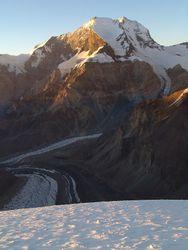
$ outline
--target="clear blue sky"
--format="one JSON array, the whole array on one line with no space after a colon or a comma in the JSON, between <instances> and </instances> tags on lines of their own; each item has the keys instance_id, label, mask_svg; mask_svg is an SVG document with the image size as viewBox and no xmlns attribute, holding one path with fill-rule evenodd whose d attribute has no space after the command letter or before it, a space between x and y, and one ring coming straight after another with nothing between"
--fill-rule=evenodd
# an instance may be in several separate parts
<instances>
[{"instance_id":1,"label":"clear blue sky","mask_svg":"<svg viewBox=\"0 0 188 250\"><path fill-rule=\"evenodd\" d=\"M25 53L37 44L49 38L50 36L62 34L74 30L93 16L97 16L117 18L123 16L138 21L144 25L149 29L152 36L159 43L167 45L188 41L188 0L2 0L0 3L0 53L7 53L12 54Z\"/></svg>"}]
</instances>

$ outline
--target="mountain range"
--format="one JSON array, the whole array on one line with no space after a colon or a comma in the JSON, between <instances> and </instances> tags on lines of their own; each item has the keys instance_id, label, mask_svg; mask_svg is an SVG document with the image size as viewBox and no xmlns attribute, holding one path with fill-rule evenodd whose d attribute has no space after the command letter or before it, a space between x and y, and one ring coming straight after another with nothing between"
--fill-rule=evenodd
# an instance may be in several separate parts
<instances>
[{"instance_id":1,"label":"mountain range","mask_svg":"<svg viewBox=\"0 0 188 250\"><path fill-rule=\"evenodd\" d=\"M28 174L33 175L34 167L57 171L64 171L77 183L81 201L90 201L116 199L165 198L188 198L188 192L187 151L188 147L187 140L188 69L188 42L170 46L164 46L157 43L151 36L149 30L139 23L128 19L124 17L116 19L94 17L75 31L54 37L36 46L29 54L16 56L0 55L0 154L2 160L45 147L64 139L83 136L85 140L75 141L70 145L57 150L22 158L19 162L14 162L16 169L21 166L30 166L32 171L26 174L24 169L25 179L18 180L18 175L23 175L23 171L15 170L8 173L4 169L1 175L3 180L7 179L0 189L7 189L7 183L12 183L16 173L15 186L22 186L28 178ZM59 175L47 173L48 177L53 178L58 182ZM86 137L93 134L101 135L90 139ZM58 204L65 202L58 198ZM5 167L9 167L9 161L6 162ZM91 194L86 193L90 187Z\"/></svg>"}]
</instances>

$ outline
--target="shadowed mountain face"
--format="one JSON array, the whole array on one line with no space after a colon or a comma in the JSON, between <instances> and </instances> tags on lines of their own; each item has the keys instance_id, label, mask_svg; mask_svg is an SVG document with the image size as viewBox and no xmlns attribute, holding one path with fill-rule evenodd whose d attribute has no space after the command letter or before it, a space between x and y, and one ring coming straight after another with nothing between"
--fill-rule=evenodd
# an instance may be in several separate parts
<instances>
[{"instance_id":1,"label":"shadowed mountain face","mask_svg":"<svg viewBox=\"0 0 188 250\"><path fill-rule=\"evenodd\" d=\"M75 186L71 176L75 179L79 192L82 201L90 201L116 199L171 198L188 198L187 146L187 111L188 63L188 48L186 43L166 47L158 44L152 39L148 30L138 22L122 18L115 20L107 18L94 18L74 32L51 38L42 44L36 46L30 55L11 56L7 55L0 55L0 157L8 157L37 149L66 138L101 133L100 138L85 139L81 142L75 142L70 145L51 152L46 150L44 155L34 155L28 159L23 158L20 162L13 163L13 168L22 167L22 172L27 178L14 177L17 172L4 170L1 175L7 177L8 183L13 180L16 190L22 187L29 175L34 175L29 180L29 189L32 182L41 184L41 177L45 184L41 188L45 191L53 182L53 195L57 189L56 182L61 183L63 174L64 182L73 194L72 202L78 200L74 190ZM53 199L53 204L70 203L70 196L66 194L66 200L62 198L66 190L59 183L57 200ZM47 198L42 197L41 202L50 199L52 193L46 193ZM37 166L40 170L36 176L34 173ZM67 177L64 170L71 175ZM30 168L29 174L25 166ZM14 194L10 191L10 198ZM2 189L7 186L3 184Z\"/></svg>"},{"instance_id":2,"label":"shadowed mountain face","mask_svg":"<svg viewBox=\"0 0 188 250\"><path fill-rule=\"evenodd\" d=\"M128 102L138 101L148 97L157 97L160 93L160 81L147 63L137 61L133 63L128 62L109 64L90 63L74 70L63 82L58 80L58 76L54 75L53 81L49 83L49 87L44 91L34 96L29 96L18 102L12 107L4 120L2 120L2 128L1 133L2 137L1 152L8 152L10 149L20 151L27 148L52 142L61 138L68 136L83 134L93 131L99 130L103 130L106 125L110 123L112 128L115 121L116 125L121 116L117 117L117 112L122 113Z\"/></svg>"},{"instance_id":3,"label":"shadowed mountain face","mask_svg":"<svg viewBox=\"0 0 188 250\"><path fill-rule=\"evenodd\" d=\"M121 193L122 197L128 199L174 198L188 198L188 173L187 169L188 159L187 153L188 147L188 136L187 131L188 127L187 114L188 101L187 94L180 91L168 97L154 101L145 102L134 108L122 123L120 127L112 131L105 133L93 144L85 146L72 146L53 156L59 159L66 159L63 167L76 173L80 171L85 174L89 173L108 186ZM181 99L177 100L181 95Z\"/></svg>"},{"instance_id":4,"label":"shadowed mountain face","mask_svg":"<svg viewBox=\"0 0 188 250\"><path fill-rule=\"evenodd\" d=\"M159 98L155 100L147 100L135 105L126 104L131 107L121 114L121 121L112 129L107 127L100 137L96 136L91 139L87 139L69 144L65 147L59 147L55 150L51 151L47 150L41 154L34 154L29 157L23 157L23 159L11 164L12 169L18 168L17 173L28 165L30 170L38 169L47 171L46 169L62 173L66 172L74 179L81 202L85 202L107 200L132 199L157 199L161 198L176 199L187 199L188 195L188 173L187 169L188 159L187 154L188 146L187 123L188 92L186 88L185 90L176 92L167 97ZM57 200L57 204L66 203L70 203L70 201L65 201L61 199Z\"/></svg>"}]
</instances>

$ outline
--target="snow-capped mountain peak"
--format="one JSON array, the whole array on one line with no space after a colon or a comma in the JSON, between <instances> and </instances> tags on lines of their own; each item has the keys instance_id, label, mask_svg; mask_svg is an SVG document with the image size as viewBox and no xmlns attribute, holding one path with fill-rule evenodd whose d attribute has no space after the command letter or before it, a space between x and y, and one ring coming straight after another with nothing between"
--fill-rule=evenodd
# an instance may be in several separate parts
<instances>
[{"instance_id":1,"label":"snow-capped mountain peak","mask_svg":"<svg viewBox=\"0 0 188 250\"><path fill-rule=\"evenodd\" d=\"M121 17L117 19L106 18L102 17L93 17L86 23L80 28L76 31L70 34L69 36L75 36L78 41L83 45L88 38L89 31L97 35L96 36L104 42L103 47L106 43L111 48L113 52L111 54L112 60L102 60L102 62L109 62L116 61L137 60L144 61L150 64L157 75L160 78L162 85L165 94L169 93L171 82L166 70L173 67L178 64L186 70L188 70L188 50L186 44L177 45L164 47L153 40L148 29L138 22L137 21L133 21L125 17ZM82 51L88 51L88 46L86 50L82 48ZM101 52L98 49L101 44L95 50ZM94 52L93 50L87 57ZM115 59L112 55L114 53ZM85 60L86 63L89 60ZM95 52L95 57L97 54ZM180 51L181 53L177 52Z\"/></svg>"},{"instance_id":2,"label":"snow-capped mountain peak","mask_svg":"<svg viewBox=\"0 0 188 250\"><path fill-rule=\"evenodd\" d=\"M125 17L122 17L117 19L105 18L101 18L95 17L91 19L90 20L90 21L83 25L83 28L88 29L92 29L99 36L104 40L112 47L114 51L117 56L126 56L130 48L130 46L133 48L149 46L152 47L158 47L159 45L152 39L148 30L142 25L136 21L132 21Z\"/></svg>"},{"instance_id":3,"label":"snow-capped mountain peak","mask_svg":"<svg viewBox=\"0 0 188 250\"><path fill-rule=\"evenodd\" d=\"M62 77L71 72L72 69L87 62L110 63L136 60L143 61L151 65L156 74L161 81L162 88L166 94L168 94L171 86L171 80L167 72L167 70L179 64L183 69L188 70L188 48L187 43L171 46L162 46L153 40L148 29L138 22L122 17L115 19L103 17L92 17L87 23L83 24L80 28L73 32L62 35L56 37L52 37L48 40L34 47L26 64L26 70L34 70L35 67L37 71L42 70L44 74L58 68L61 72ZM4 60L1 55L0 64L4 64ZM19 67L13 62L17 69ZM25 60L23 64L25 66Z\"/></svg>"}]
</instances>

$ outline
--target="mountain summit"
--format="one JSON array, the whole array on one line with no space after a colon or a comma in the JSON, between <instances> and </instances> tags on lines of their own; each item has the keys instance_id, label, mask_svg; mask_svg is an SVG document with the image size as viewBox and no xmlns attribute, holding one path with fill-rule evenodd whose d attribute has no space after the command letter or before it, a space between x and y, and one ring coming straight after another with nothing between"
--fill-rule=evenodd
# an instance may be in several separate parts
<instances>
[{"instance_id":1,"label":"mountain summit","mask_svg":"<svg viewBox=\"0 0 188 250\"><path fill-rule=\"evenodd\" d=\"M182 44L171 46L164 46L160 45L153 40L148 30L142 25L136 21L132 21L124 17L117 19L95 17L74 32L61 36L55 38L58 42L59 40L67 42L70 46L73 49L77 52L74 58L69 58L72 59L59 67L63 75L67 72L67 68L73 68L77 64L81 62L92 61L102 63L109 63L116 61L137 60L144 61L150 64L164 86L165 95L170 91L171 80L166 70L173 67L179 63L185 70L188 70L188 51L187 44ZM38 55L35 61L37 65L45 56L45 52L50 53L54 43L49 44L52 38L45 44L33 52ZM63 55L62 58L67 59L67 55ZM107 52L104 47L109 47ZM103 52L101 52L102 48L103 48ZM61 60L66 62L67 60Z\"/></svg>"},{"instance_id":2,"label":"mountain summit","mask_svg":"<svg viewBox=\"0 0 188 250\"><path fill-rule=\"evenodd\" d=\"M63 76L71 71L76 66L81 63L90 62L109 63L126 61L127 60L132 61L136 60L143 61L151 65L154 71L160 80L165 94L169 93L171 88L171 80L167 71L169 69L179 64L183 69L188 70L188 48L187 43L184 43L172 46L164 46L160 45L152 39L148 29L136 21L133 21L123 17L117 19L94 17L74 32L63 35L52 37L48 40L38 45L32 50L31 54L18 56L0 55L0 65L6 65L9 71L18 74L34 71L42 77L50 71L58 68Z\"/></svg>"}]
</instances>

